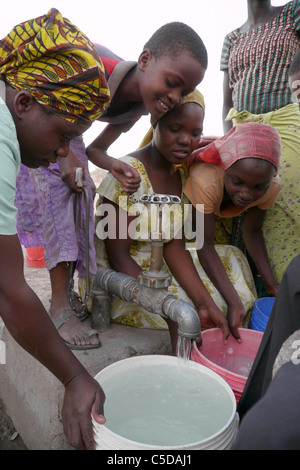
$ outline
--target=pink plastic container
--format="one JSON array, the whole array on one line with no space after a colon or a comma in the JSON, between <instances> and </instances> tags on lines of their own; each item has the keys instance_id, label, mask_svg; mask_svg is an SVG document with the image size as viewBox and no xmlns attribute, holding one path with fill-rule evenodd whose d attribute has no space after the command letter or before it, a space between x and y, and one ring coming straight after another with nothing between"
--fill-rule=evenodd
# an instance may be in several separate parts
<instances>
[{"instance_id":1,"label":"pink plastic container","mask_svg":"<svg viewBox=\"0 0 300 470\"><path fill-rule=\"evenodd\" d=\"M209 368L218 374L229 384L233 391L238 404L246 383L247 378L260 345L263 333L258 331L247 329L238 329L243 343L238 343L231 335L226 345L223 344L223 338L221 329L215 328L202 331L202 346L200 351L194 340L191 355L191 360L199 363Z\"/></svg>"}]
</instances>

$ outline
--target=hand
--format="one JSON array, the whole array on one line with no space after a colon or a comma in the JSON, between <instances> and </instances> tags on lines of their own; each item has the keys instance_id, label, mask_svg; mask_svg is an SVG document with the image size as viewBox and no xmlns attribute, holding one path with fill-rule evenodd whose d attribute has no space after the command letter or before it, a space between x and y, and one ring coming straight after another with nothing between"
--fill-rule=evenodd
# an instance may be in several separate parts
<instances>
[{"instance_id":1,"label":"hand","mask_svg":"<svg viewBox=\"0 0 300 470\"><path fill-rule=\"evenodd\" d=\"M124 192L131 194L137 191L140 185L141 179L139 174L137 170L131 166L124 162L118 159L114 159L113 164L112 162L111 172L115 178L119 180L123 184L124 188Z\"/></svg>"},{"instance_id":2,"label":"hand","mask_svg":"<svg viewBox=\"0 0 300 470\"><path fill-rule=\"evenodd\" d=\"M201 329L203 330L217 327L221 329L223 336L224 344L226 344L228 338L230 333L228 324L227 320L221 310L213 303L212 305L199 308L199 314L201 325Z\"/></svg>"},{"instance_id":3,"label":"hand","mask_svg":"<svg viewBox=\"0 0 300 470\"><path fill-rule=\"evenodd\" d=\"M240 334L239 333L238 328L241 328L245 314L245 310L243 304L241 303L237 303L239 304L231 305L233 306L228 305L228 311L227 318L230 331L234 338L239 342L241 342Z\"/></svg>"},{"instance_id":4,"label":"hand","mask_svg":"<svg viewBox=\"0 0 300 470\"><path fill-rule=\"evenodd\" d=\"M202 161L201 157L201 153L196 150L202 149L207 146L214 142L215 140L220 139L220 137L214 136L202 136L197 146L197 149L188 157L186 162L188 168L198 161Z\"/></svg>"},{"instance_id":5,"label":"hand","mask_svg":"<svg viewBox=\"0 0 300 470\"><path fill-rule=\"evenodd\" d=\"M82 189L77 186L75 182L75 174L76 168L82 168L83 171L82 176L82 180L84 187L86 184L84 174L84 168L80 160L76 157L74 153L70 152L66 158L60 158L61 177L64 182L73 192L80 193L82 192Z\"/></svg>"},{"instance_id":6,"label":"hand","mask_svg":"<svg viewBox=\"0 0 300 470\"><path fill-rule=\"evenodd\" d=\"M81 374L72 379L66 386L65 391L64 403L62 413L64 430L69 443L75 448L81 450L95 450L95 444L92 425L91 414L97 423L104 424L106 420L103 411L103 406L105 399L105 395L99 384L87 373Z\"/></svg>"},{"instance_id":7,"label":"hand","mask_svg":"<svg viewBox=\"0 0 300 470\"><path fill-rule=\"evenodd\" d=\"M268 292L268 295L272 297L276 297L278 292L279 286L277 285L269 285L271 286L267 286L265 287L267 294Z\"/></svg>"}]
</instances>

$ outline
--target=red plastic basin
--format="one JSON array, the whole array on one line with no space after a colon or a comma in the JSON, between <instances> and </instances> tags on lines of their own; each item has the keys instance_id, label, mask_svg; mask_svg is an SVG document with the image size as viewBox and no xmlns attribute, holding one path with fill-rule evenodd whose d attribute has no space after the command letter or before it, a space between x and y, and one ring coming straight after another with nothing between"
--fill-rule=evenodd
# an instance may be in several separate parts
<instances>
[{"instance_id":1,"label":"red plastic basin","mask_svg":"<svg viewBox=\"0 0 300 470\"><path fill-rule=\"evenodd\" d=\"M228 342L224 346L222 333L219 328L202 331L202 345L200 351L194 340L191 355L191 360L199 363L209 368L221 376L230 386L234 393L238 404L239 400L244 389L247 378L260 345L263 333L258 331L246 329L239 329L242 342L238 343L232 335L228 338Z\"/></svg>"}]
</instances>

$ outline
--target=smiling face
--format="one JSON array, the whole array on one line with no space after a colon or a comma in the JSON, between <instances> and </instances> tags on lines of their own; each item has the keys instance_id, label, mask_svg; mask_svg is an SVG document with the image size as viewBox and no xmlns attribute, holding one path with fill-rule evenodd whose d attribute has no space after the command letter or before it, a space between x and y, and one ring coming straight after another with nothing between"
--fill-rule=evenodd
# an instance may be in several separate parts
<instances>
[{"instance_id":1,"label":"smiling face","mask_svg":"<svg viewBox=\"0 0 300 470\"><path fill-rule=\"evenodd\" d=\"M276 171L275 167L267 161L261 159L251 158L245 158L236 162L225 171L225 178L224 182L225 190L227 194L235 206L242 208L244 208L263 197L269 188Z\"/></svg>"},{"instance_id":2,"label":"smiling face","mask_svg":"<svg viewBox=\"0 0 300 470\"><path fill-rule=\"evenodd\" d=\"M193 58L188 52L181 52L174 59L168 55L163 55L156 59L146 49L141 55L138 62L139 69L142 73L140 84L140 93L145 106L148 112L153 116L158 116L172 109L182 101L185 96L193 91L202 80L206 71L197 59Z\"/></svg>"},{"instance_id":3,"label":"smiling face","mask_svg":"<svg viewBox=\"0 0 300 470\"><path fill-rule=\"evenodd\" d=\"M159 120L154 132L153 143L159 152L166 161L173 164L179 164L186 160L189 155L195 150L199 142L202 133L203 127L204 112L202 107L195 103L186 103L168 113Z\"/></svg>"},{"instance_id":4,"label":"smiling face","mask_svg":"<svg viewBox=\"0 0 300 470\"><path fill-rule=\"evenodd\" d=\"M33 168L41 166L47 167L51 162L55 162L58 157L66 157L69 152L69 144L71 139L82 134L87 128L86 126L75 124L61 118L53 113L46 112L44 108L34 100L30 93L22 91L20 92L10 91L13 95L13 116L16 127L18 140L20 146L21 160L24 165Z\"/></svg>"}]
</instances>

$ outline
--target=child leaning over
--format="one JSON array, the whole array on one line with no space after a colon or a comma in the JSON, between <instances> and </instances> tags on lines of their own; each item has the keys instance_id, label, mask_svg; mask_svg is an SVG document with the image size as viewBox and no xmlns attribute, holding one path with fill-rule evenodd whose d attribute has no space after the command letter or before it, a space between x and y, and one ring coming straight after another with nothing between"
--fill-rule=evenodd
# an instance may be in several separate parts
<instances>
[{"instance_id":1,"label":"child leaning over","mask_svg":"<svg viewBox=\"0 0 300 470\"><path fill-rule=\"evenodd\" d=\"M222 138L216 140L204 148L197 149L189 160L189 177L185 186L184 192L194 206L203 204L204 216L204 244L202 249L198 250L198 256L202 266L227 303L228 309L228 319L230 328L235 330L245 314L245 309L237 292L223 265L226 261L221 262L220 256L224 257L224 247L214 245L215 223L215 215L223 217L233 217L245 212L245 218L243 226L243 236L245 245L261 276L267 291L271 296L276 296L278 288L269 263L263 237L262 228L266 211L275 201L282 187L280 178L277 174L280 167L281 146L279 133L270 125L249 122L235 126Z\"/></svg>"}]
</instances>

